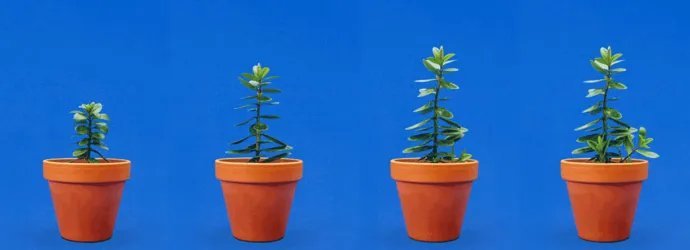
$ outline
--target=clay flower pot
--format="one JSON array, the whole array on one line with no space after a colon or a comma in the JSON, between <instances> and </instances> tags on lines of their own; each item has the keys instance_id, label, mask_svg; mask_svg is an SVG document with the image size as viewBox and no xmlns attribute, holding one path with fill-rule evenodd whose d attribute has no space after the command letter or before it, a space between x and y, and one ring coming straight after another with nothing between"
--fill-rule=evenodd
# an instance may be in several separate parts
<instances>
[{"instance_id":1,"label":"clay flower pot","mask_svg":"<svg viewBox=\"0 0 690 250\"><path fill-rule=\"evenodd\" d=\"M585 240L597 242L613 242L625 240L629 238L642 185L642 181L646 180L648 176L648 160L633 160L629 163L592 163L583 158L581 159L566 159L561 161L561 175L566 182L576 225L579 236Z\"/></svg>"},{"instance_id":2,"label":"clay flower pot","mask_svg":"<svg viewBox=\"0 0 690 250\"><path fill-rule=\"evenodd\" d=\"M49 159L43 161L43 170L44 178L48 180L60 233L63 239L78 242L96 242L108 240L112 237L121 198L126 180L130 178L131 161L119 159L109 159L110 162L86 163L82 160L70 163L73 159Z\"/></svg>"},{"instance_id":3,"label":"clay flower pot","mask_svg":"<svg viewBox=\"0 0 690 250\"><path fill-rule=\"evenodd\" d=\"M248 163L249 158L227 158L215 160L215 176L220 180L233 236L239 240L251 242L268 242L280 240L284 237L292 203L296 189L297 181L302 178L303 164L301 160L284 158L274 162L266 163Z\"/></svg>"},{"instance_id":4,"label":"clay flower pot","mask_svg":"<svg viewBox=\"0 0 690 250\"><path fill-rule=\"evenodd\" d=\"M471 189L472 183L478 176L478 161L474 160L457 163L430 163L420 162L415 158L403 158L391 160L391 176L396 182L398 192L401 203L406 226L409 237L415 240L427 242L442 242L455 240L459 237Z\"/></svg>"}]
</instances>

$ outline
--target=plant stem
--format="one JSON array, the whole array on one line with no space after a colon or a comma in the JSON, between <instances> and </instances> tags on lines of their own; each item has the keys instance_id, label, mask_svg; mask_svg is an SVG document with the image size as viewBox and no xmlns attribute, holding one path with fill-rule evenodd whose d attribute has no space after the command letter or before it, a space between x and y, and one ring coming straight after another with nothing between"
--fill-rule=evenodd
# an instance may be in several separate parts
<instances>
[{"instance_id":1,"label":"plant stem","mask_svg":"<svg viewBox=\"0 0 690 250\"><path fill-rule=\"evenodd\" d=\"M438 124L439 116L437 111L441 86L441 82L443 79L443 65L439 65L439 73L437 76L437 84L434 102L433 110L434 114L433 119L433 124L434 128L433 133L433 145L432 154L435 158L438 151L438 147L437 143L438 137Z\"/></svg>"},{"instance_id":2,"label":"plant stem","mask_svg":"<svg viewBox=\"0 0 690 250\"><path fill-rule=\"evenodd\" d=\"M88 138L87 149L88 147L86 158L86 160L87 164L90 158L91 160L92 142L93 138L92 137L92 119L93 119L91 115L89 115L88 122Z\"/></svg>"},{"instance_id":3,"label":"plant stem","mask_svg":"<svg viewBox=\"0 0 690 250\"><path fill-rule=\"evenodd\" d=\"M627 162L627 161L639 148L639 146L637 147L628 154L621 162L623 163Z\"/></svg>"},{"instance_id":4,"label":"plant stem","mask_svg":"<svg viewBox=\"0 0 690 250\"><path fill-rule=\"evenodd\" d=\"M262 88L261 84L263 79L259 79L259 84L257 90L257 101L256 106L257 104L256 119L256 123L255 127L259 125L261 121L260 119L261 103L258 98L262 96ZM256 130L255 158L260 156L260 145L261 132L260 130Z\"/></svg>"},{"instance_id":5,"label":"plant stem","mask_svg":"<svg viewBox=\"0 0 690 250\"><path fill-rule=\"evenodd\" d=\"M607 105L607 99L609 88L608 81L606 81L606 83L602 108L602 123L603 137L603 141L606 142L607 141L608 133L608 118L606 113ZM606 156L606 152L608 151L608 147L603 149L604 150L603 159L598 159L601 161L599 162L609 163L610 159ZM611 77L611 73L610 69L612 65L609 62L607 73L606 72L607 79L612 81Z\"/></svg>"}]
</instances>

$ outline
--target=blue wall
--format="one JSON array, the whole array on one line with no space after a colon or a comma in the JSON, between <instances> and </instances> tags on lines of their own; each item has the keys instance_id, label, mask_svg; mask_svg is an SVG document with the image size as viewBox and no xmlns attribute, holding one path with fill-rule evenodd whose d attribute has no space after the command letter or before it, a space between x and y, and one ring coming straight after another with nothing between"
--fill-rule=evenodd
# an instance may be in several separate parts
<instances>
[{"instance_id":1,"label":"blue wall","mask_svg":"<svg viewBox=\"0 0 690 250\"><path fill-rule=\"evenodd\" d=\"M434 249L685 249L690 242L690 204L686 196L690 188L686 129L690 120L686 96L690 88L687 3L680 1L521 1L492 0L478 1L157 1L23 1L0 2L0 153L3 159L0 186L0 242L8 249L152 249L162 247L185 249ZM565 186L559 175L559 159L570 157L579 133L572 130L590 120L580 111L593 104L582 81L599 77L588 63L604 45L624 54L626 72L618 78L630 88L616 94L623 99L615 104L632 126L645 126L655 140L651 147L662 156L650 162L650 178L644 185L631 240L615 244L588 244L577 237ZM459 72L448 77L461 89L445 93L456 120L471 130L460 143L480 161L480 177L474 185L461 238L448 244L424 244L408 240L394 183L389 176L389 159L403 157L402 149L414 145L405 138L412 134L403 129L422 118L412 111L424 102L416 97L420 84L412 81L430 76L419 60L431 54L431 47L440 45L457 54ZM269 122L272 133L295 147L293 157L305 160L304 180L300 181L285 240L270 244L247 244L232 239L219 184L214 175L213 161L230 148L227 143L242 137L247 129L233 126L249 115L234 109L249 92L235 79L259 61L281 77L273 83L285 91L273 97L282 104L270 108L283 119ZM107 157L127 158L133 162L132 178L126 187L113 240L95 245L80 245L60 240L46 181L42 179L41 159L70 156L73 129L69 110L89 101L101 102L111 118Z\"/></svg>"}]
</instances>

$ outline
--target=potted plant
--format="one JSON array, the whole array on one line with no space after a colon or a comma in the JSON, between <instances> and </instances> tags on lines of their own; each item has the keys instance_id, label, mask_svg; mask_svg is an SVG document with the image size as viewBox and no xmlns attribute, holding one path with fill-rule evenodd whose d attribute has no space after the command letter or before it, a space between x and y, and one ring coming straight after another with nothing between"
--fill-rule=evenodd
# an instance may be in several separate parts
<instances>
[{"instance_id":1,"label":"potted plant","mask_svg":"<svg viewBox=\"0 0 690 250\"><path fill-rule=\"evenodd\" d=\"M237 239L250 242L267 242L281 240L284 236L297 182L302 178L302 160L285 158L293 147L266 133L268 126L264 120L278 119L278 116L262 113L269 105L278 105L266 93L281 93L279 89L266 87L278 76L268 76L270 69L258 64L252 68L253 73L243 73L239 80L245 87L255 92L253 96L243 97L253 102L236 108L237 109L246 109L254 115L250 118L236 125L239 126L248 125L248 136L229 144L237 145L247 141L251 142L248 146L240 149L227 151L228 154L251 154L251 157L241 158L223 158L215 161L215 169L216 177L220 180L233 235Z\"/></svg>"},{"instance_id":2,"label":"potted plant","mask_svg":"<svg viewBox=\"0 0 690 250\"><path fill-rule=\"evenodd\" d=\"M406 149L402 153L415 153L426 152L419 158L408 158L392 159L391 164L391 176L396 182L398 192L409 237L415 240L429 242L441 242L454 240L458 238L460 233L472 183L478 177L478 161L471 159L471 155L463 151L458 157L455 152L455 144L461 139L468 130L452 120L453 114L448 109L441 107L440 103L451 98L440 98L440 92L444 89L458 89L457 85L445 79L446 75L459 70L447 66L455 60L451 60L453 53L445 54L443 46L432 49L433 56L422 60L423 65L434 74L434 78L414 81L420 83L433 83L432 87L419 89L418 97L434 97L413 112L431 116L407 128L419 132L407 138L420 144Z\"/></svg>"},{"instance_id":3,"label":"potted plant","mask_svg":"<svg viewBox=\"0 0 690 250\"><path fill-rule=\"evenodd\" d=\"M586 145L573 151L573 155L589 153L594 155L586 158L565 159L561 161L561 174L567 185L577 230L580 237L585 240L599 242L616 242L629 238L643 181L648 178L648 161L631 157L636 153L649 158L658 158L657 154L647 150L653 139L648 137L645 127L635 129L621 120L622 114L612 107L613 102L619 99L611 96L613 90L624 90L628 87L613 77L627 70L613 67L622 62L620 53L613 54L610 47L600 49L601 57L590 61L593 68L603 75L602 79L584 81L587 83L604 83L601 87L589 89L587 98L596 97L601 99L582 112L598 118L575 129L577 131L585 131L590 133L575 140ZM636 131L638 133L636 146L634 140Z\"/></svg>"},{"instance_id":4,"label":"potted plant","mask_svg":"<svg viewBox=\"0 0 690 250\"><path fill-rule=\"evenodd\" d=\"M106 159L98 149L109 150L104 142L105 136L109 130L108 125L104 122L109 121L109 116L101 112L103 107L101 103L93 103L79 105L82 110L72 110L77 136L83 137L75 144L79 147L71 153L75 158L60 158L43 160L43 170L44 178L48 180L60 233L63 239L78 242L96 242L108 240L112 237L121 198L125 182L130 176L131 161L111 158Z\"/></svg>"}]
</instances>

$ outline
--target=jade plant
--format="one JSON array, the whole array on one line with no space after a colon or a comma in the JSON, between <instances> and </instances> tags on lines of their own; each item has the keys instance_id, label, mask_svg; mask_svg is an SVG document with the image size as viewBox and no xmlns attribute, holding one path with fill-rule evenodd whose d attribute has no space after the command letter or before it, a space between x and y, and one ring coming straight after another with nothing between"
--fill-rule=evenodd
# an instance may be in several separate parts
<instances>
[{"instance_id":1,"label":"jade plant","mask_svg":"<svg viewBox=\"0 0 690 250\"><path fill-rule=\"evenodd\" d=\"M431 116L411 126L406 128L406 130L413 130L421 133L410 136L407 140L419 142L419 145L405 149L402 153L410 153L427 152L418 160L433 163L462 162L469 160L472 156L464 151L456 158L455 147L456 142L463 138L468 129L451 120L454 116L449 110L440 106L441 102L451 99L447 97L440 97L440 93L442 89L447 89L451 90L458 89L457 85L445 79L445 76L459 70L456 68L447 67L447 65L455 61L450 59L455 55L452 53L445 54L443 46L439 48L435 47L432 50L433 56L423 59L423 64L427 69L433 73L435 77L430 79L416 80L417 83L433 83L434 85L428 88L423 88L419 89L418 97L423 98L434 97L413 112Z\"/></svg>"},{"instance_id":2,"label":"jade plant","mask_svg":"<svg viewBox=\"0 0 690 250\"><path fill-rule=\"evenodd\" d=\"M262 67L259 63L252 68L253 73L243 73L239 80L245 87L255 92L255 95L240 98L246 100L252 100L253 102L234 109L246 109L250 112L253 112L253 117L236 125L243 126L249 124L248 129L249 135L239 140L229 143L232 145L239 145L253 137L253 142L245 148L236 150L227 151L228 154L252 154L252 157L247 161L253 163L265 163L277 161L291 154L283 151L291 150L293 148L276 138L265 133L269 126L263 120L277 119L280 117L275 115L262 114L262 112L267 106L280 104L277 102L273 102L271 97L267 96L266 93L281 93L279 89L265 87L271 84L270 80L278 78L277 76L268 76L270 69L269 67ZM268 153L277 153L269 157Z\"/></svg>"},{"instance_id":3,"label":"jade plant","mask_svg":"<svg viewBox=\"0 0 690 250\"><path fill-rule=\"evenodd\" d=\"M74 143L80 147L73 151L72 155L77 159L72 161L82 160L88 163L98 163L97 156L100 156L105 162L109 162L97 148L108 150L108 148L103 141L109 129L105 121L109 121L109 117L106 113L101 113L103 106L101 103L96 103L92 102L88 104L83 104L78 107L83 110L77 110L71 111L75 125L76 125L75 129L77 133L76 137L83 137L79 141Z\"/></svg>"},{"instance_id":4,"label":"jade plant","mask_svg":"<svg viewBox=\"0 0 690 250\"><path fill-rule=\"evenodd\" d=\"M623 116L619 111L613 108L611 103L619 99L611 96L613 90L626 90L627 86L613 78L627 69L613 66L623 62L621 53L612 54L611 47L605 48L601 47L600 52L601 56L590 61L593 68L603 75L602 79L584 81L589 84L603 83L603 87L589 89L587 98L597 97L601 99L582 112L599 117L592 121L575 129L575 131L585 131L591 133L578 138L577 142L586 144L586 146L576 149L571 153L576 154L595 153L588 161L599 163L630 162L632 155L636 153L649 158L656 158L660 155L648 150L653 138L647 137L647 132L644 127L634 128L621 120ZM635 132L638 132L637 145L634 144ZM621 150L621 146L625 149L625 153Z\"/></svg>"}]
</instances>

